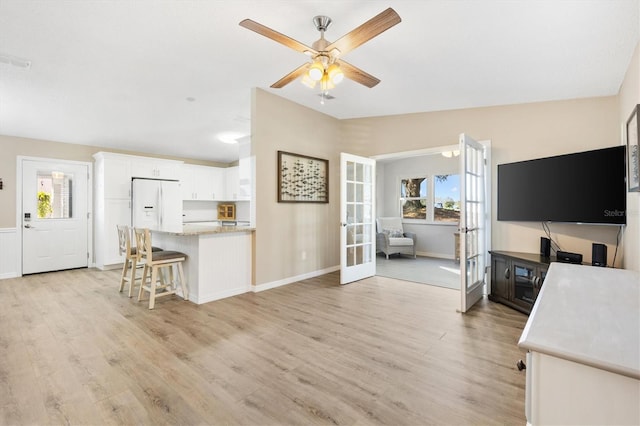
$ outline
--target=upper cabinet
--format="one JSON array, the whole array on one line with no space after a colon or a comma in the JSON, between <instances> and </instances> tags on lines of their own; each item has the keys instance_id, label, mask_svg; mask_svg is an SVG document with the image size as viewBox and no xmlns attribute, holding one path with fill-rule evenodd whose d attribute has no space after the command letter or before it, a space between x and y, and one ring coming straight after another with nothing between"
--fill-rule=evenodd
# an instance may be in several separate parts
<instances>
[{"instance_id":1,"label":"upper cabinet","mask_svg":"<svg viewBox=\"0 0 640 426\"><path fill-rule=\"evenodd\" d=\"M136 177L156 179L176 180L180 180L180 171L181 161L160 159L104 152L94 153L95 163L96 184L99 197L114 199L130 198L130 194L132 177Z\"/></svg>"},{"instance_id":2,"label":"upper cabinet","mask_svg":"<svg viewBox=\"0 0 640 426\"><path fill-rule=\"evenodd\" d=\"M183 200L216 201L234 201L249 200L250 196L249 191L241 185L241 180L239 167L220 168L185 164L181 168L181 188Z\"/></svg>"},{"instance_id":3,"label":"upper cabinet","mask_svg":"<svg viewBox=\"0 0 640 426\"><path fill-rule=\"evenodd\" d=\"M235 166L224 169L225 173L226 199L231 201L236 200L241 201L246 200L250 200L250 181L248 177L246 178L241 174L241 167Z\"/></svg>"},{"instance_id":4,"label":"upper cabinet","mask_svg":"<svg viewBox=\"0 0 640 426\"><path fill-rule=\"evenodd\" d=\"M143 157L132 157L132 176L135 177L170 180L180 180L180 170L182 163L181 161L159 159Z\"/></svg>"},{"instance_id":5,"label":"upper cabinet","mask_svg":"<svg viewBox=\"0 0 640 426\"><path fill-rule=\"evenodd\" d=\"M183 200L190 200L211 201L224 199L224 169L220 168L185 164L181 168L181 190Z\"/></svg>"},{"instance_id":6,"label":"upper cabinet","mask_svg":"<svg viewBox=\"0 0 640 426\"><path fill-rule=\"evenodd\" d=\"M131 181L131 162L128 156L113 155L108 153L100 152L94 155L96 160L95 164L96 188L98 197L113 199L125 199L130 197Z\"/></svg>"},{"instance_id":7,"label":"upper cabinet","mask_svg":"<svg viewBox=\"0 0 640 426\"><path fill-rule=\"evenodd\" d=\"M237 200L239 196L239 167L235 166L224 169L225 173L225 195L227 200Z\"/></svg>"}]
</instances>

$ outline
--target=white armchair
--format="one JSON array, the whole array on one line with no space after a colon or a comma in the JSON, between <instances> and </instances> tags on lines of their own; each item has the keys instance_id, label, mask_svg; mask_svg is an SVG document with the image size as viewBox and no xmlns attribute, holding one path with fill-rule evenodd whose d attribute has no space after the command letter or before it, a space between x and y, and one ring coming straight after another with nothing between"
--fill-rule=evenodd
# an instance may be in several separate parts
<instances>
[{"instance_id":1,"label":"white armchair","mask_svg":"<svg viewBox=\"0 0 640 426\"><path fill-rule=\"evenodd\" d=\"M377 251L385 253L387 260L390 254L409 254L416 258L416 233L404 232L401 217L381 217L376 220L377 232L376 237Z\"/></svg>"}]
</instances>

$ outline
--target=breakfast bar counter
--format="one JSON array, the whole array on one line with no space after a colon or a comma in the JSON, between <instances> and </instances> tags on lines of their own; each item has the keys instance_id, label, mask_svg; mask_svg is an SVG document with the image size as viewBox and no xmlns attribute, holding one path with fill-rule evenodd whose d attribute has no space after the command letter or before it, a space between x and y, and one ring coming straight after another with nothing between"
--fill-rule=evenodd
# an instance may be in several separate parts
<instances>
[{"instance_id":1,"label":"breakfast bar counter","mask_svg":"<svg viewBox=\"0 0 640 426\"><path fill-rule=\"evenodd\" d=\"M185 253L188 257L184 265L185 279L187 283L190 301L200 304L244 293L251 290L252 268L252 239L255 228L247 226L209 226L184 224L181 228L169 230L152 230L153 244L167 250L175 250Z\"/></svg>"}]
</instances>

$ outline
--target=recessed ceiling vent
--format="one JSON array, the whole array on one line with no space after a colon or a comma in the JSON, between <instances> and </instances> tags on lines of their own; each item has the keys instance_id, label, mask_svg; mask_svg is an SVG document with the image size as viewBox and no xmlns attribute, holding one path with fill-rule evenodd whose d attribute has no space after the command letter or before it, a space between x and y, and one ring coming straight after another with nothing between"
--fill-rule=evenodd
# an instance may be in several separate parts
<instances>
[{"instance_id":1,"label":"recessed ceiling vent","mask_svg":"<svg viewBox=\"0 0 640 426\"><path fill-rule=\"evenodd\" d=\"M17 68L26 69L30 69L31 65L31 61L6 54L0 53L0 64L9 65Z\"/></svg>"}]
</instances>

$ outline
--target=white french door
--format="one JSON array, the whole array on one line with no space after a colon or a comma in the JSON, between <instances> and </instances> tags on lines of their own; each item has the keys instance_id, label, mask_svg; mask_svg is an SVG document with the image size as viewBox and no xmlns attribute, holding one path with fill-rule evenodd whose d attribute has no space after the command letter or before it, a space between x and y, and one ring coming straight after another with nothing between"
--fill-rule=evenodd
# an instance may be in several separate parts
<instances>
[{"instance_id":1,"label":"white french door","mask_svg":"<svg viewBox=\"0 0 640 426\"><path fill-rule=\"evenodd\" d=\"M28 274L84 267L88 267L88 241L90 221L88 217L88 193L89 167L88 163L69 162L52 160L21 159L22 199L19 224L22 232L22 274Z\"/></svg>"},{"instance_id":2,"label":"white french door","mask_svg":"<svg viewBox=\"0 0 640 426\"><path fill-rule=\"evenodd\" d=\"M341 284L345 284L375 275L376 271L375 246L375 226L374 222L375 200L375 160L344 153L341 153L340 183L341 189L340 219L341 225L340 239L341 255L341 271L340 278Z\"/></svg>"},{"instance_id":3,"label":"white french door","mask_svg":"<svg viewBox=\"0 0 640 426\"><path fill-rule=\"evenodd\" d=\"M486 181L487 177L486 166L487 151L485 146L475 141L462 133L459 140L460 148L460 168L463 173L460 180L460 240L461 312L467 312L483 295L485 286L486 246L487 225L486 220Z\"/></svg>"}]
</instances>

